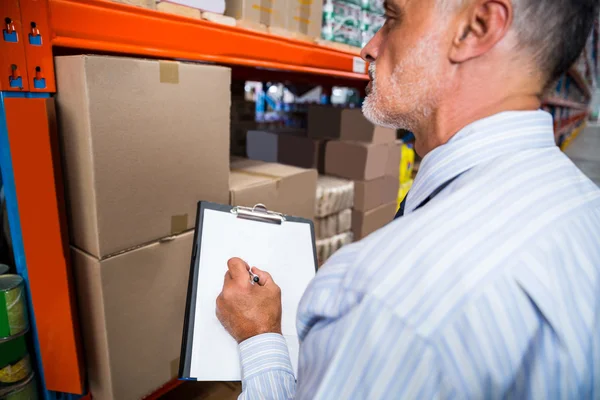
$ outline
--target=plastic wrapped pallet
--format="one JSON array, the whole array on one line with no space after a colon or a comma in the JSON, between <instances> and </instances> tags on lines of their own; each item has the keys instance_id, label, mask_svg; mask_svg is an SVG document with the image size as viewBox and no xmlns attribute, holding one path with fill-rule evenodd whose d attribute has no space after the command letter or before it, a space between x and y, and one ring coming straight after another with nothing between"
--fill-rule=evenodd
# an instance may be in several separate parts
<instances>
[{"instance_id":1,"label":"plastic wrapped pallet","mask_svg":"<svg viewBox=\"0 0 600 400\"><path fill-rule=\"evenodd\" d=\"M351 4L342 1L332 0L325 0L323 7L323 15L322 38L326 40L347 44L353 46L360 47L361 43L361 32L360 28L361 22L361 5Z\"/></svg>"},{"instance_id":2,"label":"plastic wrapped pallet","mask_svg":"<svg viewBox=\"0 0 600 400\"><path fill-rule=\"evenodd\" d=\"M321 175L318 179L317 183L315 217L324 217L341 211L353 207L354 197L354 182L352 181Z\"/></svg>"},{"instance_id":3,"label":"plastic wrapped pallet","mask_svg":"<svg viewBox=\"0 0 600 400\"><path fill-rule=\"evenodd\" d=\"M360 27L361 33L361 41L362 39L361 47L364 47L370 41L380 28L384 25L385 21L385 16L374 13L366 10L361 10L361 23Z\"/></svg>"},{"instance_id":4,"label":"plastic wrapped pallet","mask_svg":"<svg viewBox=\"0 0 600 400\"><path fill-rule=\"evenodd\" d=\"M352 209L346 209L322 218L315 218L315 235L317 239L322 239L332 237L336 235L351 230Z\"/></svg>"},{"instance_id":5,"label":"plastic wrapped pallet","mask_svg":"<svg viewBox=\"0 0 600 400\"><path fill-rule=\"evenodd\" d=\"M316 242L318 260L320 265L321 265L338 250L342 247L353 242L353 232L345 232L329 238L318 240Z\"/></svg>"}]
</instances>

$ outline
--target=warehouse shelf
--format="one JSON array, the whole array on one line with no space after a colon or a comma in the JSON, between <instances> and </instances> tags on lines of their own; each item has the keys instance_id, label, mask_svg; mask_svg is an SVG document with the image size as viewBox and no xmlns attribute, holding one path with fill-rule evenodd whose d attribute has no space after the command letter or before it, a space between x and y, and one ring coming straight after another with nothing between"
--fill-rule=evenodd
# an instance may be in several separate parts
<instances>
[{"instance_id":1,"label":"warehouse shelf","mask_svg":"<svg viewBox=\"0 0 600 400\"><path fill-rule=\"evenodd\" d=\"M585 110L589 107L587 104L568 100L553 96L551 96L544 99L543 103L549 105L564 107L576 109Z\"/></svg>"},{"instance_id":2,"label":"warehouse shelf","mask_svg":"<svg viewBox=\"0 0 600 400\"><path fill-rule=\"evenodd\" d=\"M560 136L568 133L580 124L582 120L583 120L587 117L587 113L584 113L584 114L574 117L566 121L562 125L558 131Z\"/></svg>"},{"instance_id":3,"label":"warehouse shelf","mask_svg":"<svg viewBox=\"0 0 600 400\"><path fill-rule=\"evenodd\" d=\"M584 122L570 134L561 145L561 150L565 150L572 142L585 128L587 124Z\"/></svg>"},{"instance_id":4,"label":"warehouse shelf","mask_svg":"<svg viewBox=\"0 0 600 400\"><path fill-rule=\"evenodd\" d=\"M48 0L53 46L96 52L103 52L171 59L191 60L275 70L324 75L347 80L361 86L367 80L366 65L356 54L310 42L219 24L101 0Z\"/></svg>"},{"instance_id":5,"label":"warehouse shelf","mask_svg":"<svg viewBox=\"0 0 600 400\"><path fill-rule=\"evenodd\" d=\"M569 69L568 73L576 82L579 87L580 88L587 99L591 99L592 95L590 90L589 85L586 80L576 68L577 67L573 66Z\"/></svg>"}]
</instances>

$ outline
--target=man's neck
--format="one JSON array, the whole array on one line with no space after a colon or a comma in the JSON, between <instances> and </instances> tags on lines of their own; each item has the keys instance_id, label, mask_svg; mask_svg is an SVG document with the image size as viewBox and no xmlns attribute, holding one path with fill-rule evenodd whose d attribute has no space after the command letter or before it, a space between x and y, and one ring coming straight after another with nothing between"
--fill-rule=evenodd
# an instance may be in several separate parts
<instances>
[{"instance_id":1,"label":"man's neck","mask_svg":"<svg viewBox=\"0 0 600 400\"><path fill-rule=\"evenodd\" d=\"M541 104L539 96L535 94L520 94L504 96L495 101L472 99L462 102L452 99L445 104L441 104L433 113L423 128L414 133L416 140L415 147L416 151L420 156L424 156L432 150L448 141L464 127L476 121L504 111L517 111L536 110L540 108Z\"/></svg>"}]
</instances>

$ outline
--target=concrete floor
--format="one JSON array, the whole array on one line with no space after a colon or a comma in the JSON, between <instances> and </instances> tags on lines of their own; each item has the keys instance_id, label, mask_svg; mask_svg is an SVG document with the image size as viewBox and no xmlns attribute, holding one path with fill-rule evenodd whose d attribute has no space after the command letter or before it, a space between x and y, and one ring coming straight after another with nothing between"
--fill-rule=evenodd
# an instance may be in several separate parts
<instances>
[{"instance_id":1,"label":"concrete floor","mask_svg":"<svg viewBox=\"0 0 600 400\"><path fill-rule=\"evenodd\" d=\"M590 123L584 130L567 148L565 152L581 170L583 172L600 187L600 125Z\"/></svg>"}]
</instances>

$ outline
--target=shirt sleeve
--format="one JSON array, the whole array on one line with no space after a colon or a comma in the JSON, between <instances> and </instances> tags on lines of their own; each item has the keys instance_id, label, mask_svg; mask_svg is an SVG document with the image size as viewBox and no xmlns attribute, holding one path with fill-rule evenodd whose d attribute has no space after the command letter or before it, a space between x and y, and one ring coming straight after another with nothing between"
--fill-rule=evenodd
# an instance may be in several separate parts
<instances>
[{"instance_id":1,"label":"shirt sleeve","mask_svg":"<svg viewBox=\"0 0 600 400\"><path fill-rule=\"evenodd\" d=\"M242 400L258 399L273 400L293 399L295 395L296 383L285 338L281 335L270 333L255 336L241 343L239 347L241 360L243 393L237 399Z\"/></svg>"},{"instance_id":2,"label":"shirt sleeve","mask_svg":"<svg viewBox=\"0 0 600 400\"><path fill-rule=\"evenodd\" d=\"M354 398L374 400L380 399L401 398L429 399L451 397L456 393L441 374L440 360L436 351L432 346L377 299L366 298L347 314L333 319L322 318L308 330L300 347L299 377L297 387L285 339L281 335L273 334L258 335L239 344L242 364L243 391L239 400L262 399L331 399Z\"/></svg>"}]
</instances>

